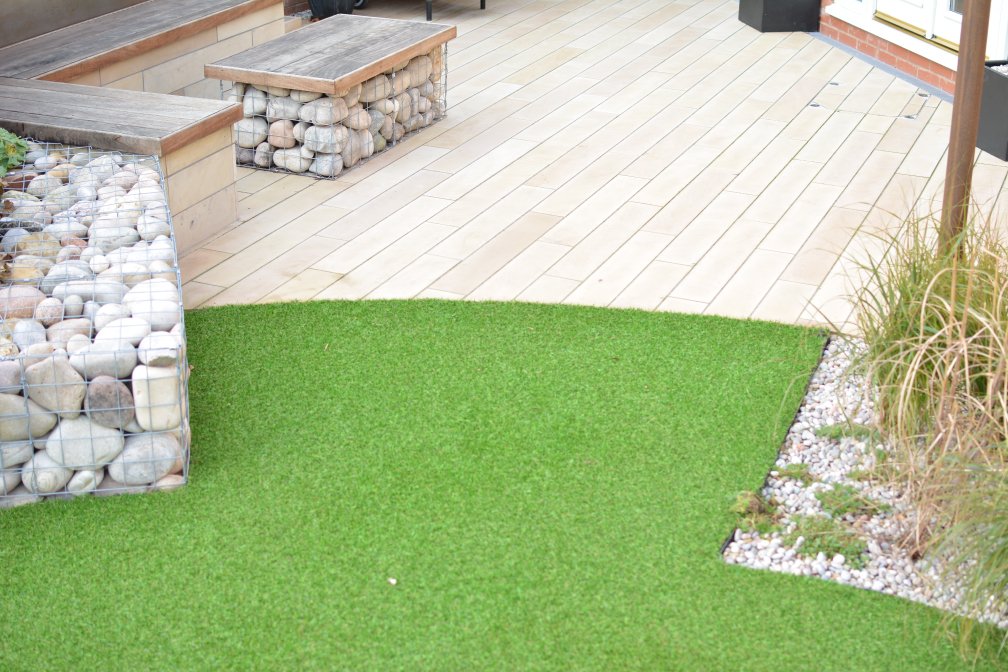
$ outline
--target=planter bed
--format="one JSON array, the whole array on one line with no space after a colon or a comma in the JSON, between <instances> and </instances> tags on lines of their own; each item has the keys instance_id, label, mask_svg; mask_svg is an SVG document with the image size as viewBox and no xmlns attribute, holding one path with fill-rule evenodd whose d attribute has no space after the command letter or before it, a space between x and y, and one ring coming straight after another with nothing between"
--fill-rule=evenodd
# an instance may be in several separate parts
<instances>
[{"instance_id":1,"label":"planter bed","mask_svg":"<svg viewBox=\"0 0 1008 672\"><path fill-rule=\"evenodd\" d=\"M0 506L12 506L51 497L172 489L188 481L189 441L185 333L175 241L159 161L154 157L35 142L23 168L9 172L0 223L0 243L5 261L0 278Z\"/></svg>"},{"instance_id":2,"label":"planter bed","mask_svg":"<svg viewBox=\"0 0 1008 672\"><path fill-rule=\"evenodd\" d=\"M446 43L456 35L452 26L347 15L338 15L205 67L207 76L233 82L230 99L242 102L244 118L235 125L237 164L331 178L442 118L446 112Z\"/></svg>"}]
</instances>

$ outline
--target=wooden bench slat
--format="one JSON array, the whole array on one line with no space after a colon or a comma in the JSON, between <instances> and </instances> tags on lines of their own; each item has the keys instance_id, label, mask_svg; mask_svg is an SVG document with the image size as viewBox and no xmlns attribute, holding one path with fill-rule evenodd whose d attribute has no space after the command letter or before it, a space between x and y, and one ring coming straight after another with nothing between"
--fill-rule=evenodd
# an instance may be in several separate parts
<instances>
[{"instance_id":1,"label":"wooden bench slat","mask_svg":"<svg viewBox=\"0 0 1008 672\"><path fill-rule=\"evenodd\" d=\"M21 135L82 145L92 145L106 149L160 155L165 155L197 139L234 123L243 117L241 104L142 92L122 91L69 84L0 78L0 125Z\"/></svg>"},{"instance_id":2,"label":"wooden bench slat","mask_svg":"<svg viewBox=\"0 0 1008 672\"><path fill-rule=\"evenodd\" d=\"M383 72L404 60L423 54L455 37L457 32L455 26L349 15L336 15L235 55L205 66L205 76L225 80L327 93L335 93Z\"/></svg>"},{"instance_id":3,"label":"wooden bench slat","mask_svg":"<svg viewBox=\"0 0 1008 672\"><path fill-rule=\"evenodd\" d=\"M203 31L219 24L275 4L275 0L173 0L166 2L148 1L32 38L0 49L0 76L23 78L43 78L51 80L68 80L114 62L120 61Z\"/></svg>"}]
</instances>

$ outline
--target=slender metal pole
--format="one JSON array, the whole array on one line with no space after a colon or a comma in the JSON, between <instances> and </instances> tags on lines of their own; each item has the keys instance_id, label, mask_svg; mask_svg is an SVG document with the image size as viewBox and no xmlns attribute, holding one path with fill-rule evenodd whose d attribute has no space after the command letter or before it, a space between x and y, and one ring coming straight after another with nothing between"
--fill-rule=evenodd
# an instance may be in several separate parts
<instances>
[{"instance_id":1,"label":"slender metal pole","mask_svg":"<svg viewBox=\"0 0 1008 672\"><path fill-rule=\"evenodd\" d=\"M940 251L947 252L965 225L968 215L974 155L978 128L983 81L985 54L991 0L966 0L962 23L950 136L939 241Z\"/></svg>"}]
</instances>

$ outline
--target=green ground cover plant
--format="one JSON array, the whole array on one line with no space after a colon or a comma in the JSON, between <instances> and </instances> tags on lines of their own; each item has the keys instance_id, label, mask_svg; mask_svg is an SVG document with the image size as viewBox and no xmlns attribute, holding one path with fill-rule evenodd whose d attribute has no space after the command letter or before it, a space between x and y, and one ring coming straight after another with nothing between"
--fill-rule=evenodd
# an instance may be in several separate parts
<instances>
[{"instance_id":1,"label":"green ground cover plant","mask_svg":"<svg viewBox=\"0 0 1008 672\"><path fill-rule=\"evenodd\" d=\"M951 644L933 636L941 615L925 606L822 581L746 569L724 563L718 550L735 521L725 502L732 492L757 489L773 463L823 343L822 334L788 326L705 317L557 306L420 301L292 304L214 308L188 312L193 442L191 482L179 492L50 502L0 513L0 669L53 669L654 670L967 670Z\"/></svg>"}]
</instances>

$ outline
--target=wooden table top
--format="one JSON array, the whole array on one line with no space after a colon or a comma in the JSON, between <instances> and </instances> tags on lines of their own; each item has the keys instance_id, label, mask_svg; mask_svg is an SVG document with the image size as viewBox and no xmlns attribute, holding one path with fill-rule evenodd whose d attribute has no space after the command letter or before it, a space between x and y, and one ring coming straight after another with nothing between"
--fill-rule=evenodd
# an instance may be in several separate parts
<instances>
[{"instance_id":1,"label":"wooden table top","mask_svg":"<svg viewBox=\"0 0 1008 672\"><path fill-rule=\"evenodd\" d=\"M138 4L32 38L0 49L0 76L20 78L39 78L54 81L67 81L108 64L120 61L156 48L277 3L276 0L148 0Z\"/></svg>"},{"instance_id":2,"label":"wooden table top","mask_svg":"<svg viewBox=\"0 0 1008 672\"><path fill-rule=\"evenodd\" d=\"M338 14L204 67L207 77L236 82L295 89L335 95L352 86L387 70L407 59L424 54L454 38L457 32L455 26L354 15Z\"/></svg>"},{"instance_id":3,"label":"wooden table top","mask_svg":"<svg viewBox=\"0 0 1008 672\"><path fill-rule=\"evenodd\" d=\"M212 132L230 125L242 118L241 104L213 100L43 81L0 77L0 126L19 135L76 146L91 146L102 149L163 156Z\"/></svg>"}]
</instances>

